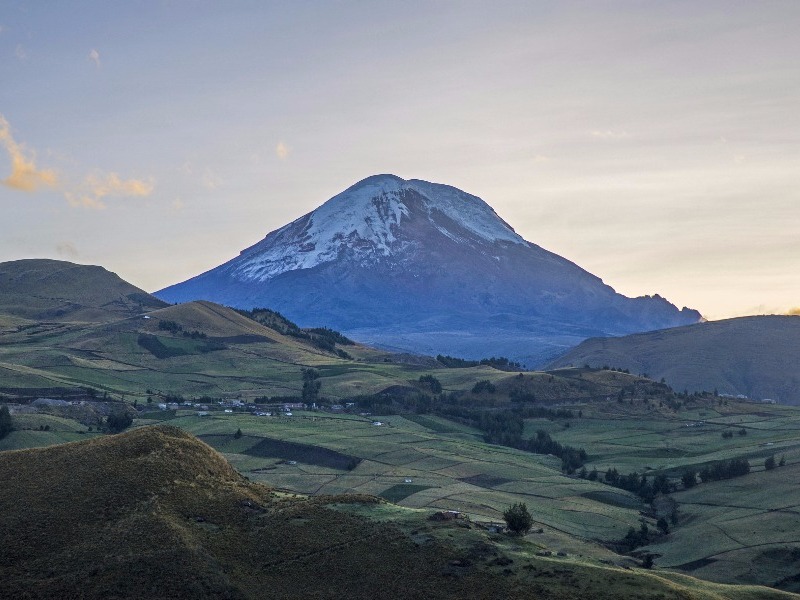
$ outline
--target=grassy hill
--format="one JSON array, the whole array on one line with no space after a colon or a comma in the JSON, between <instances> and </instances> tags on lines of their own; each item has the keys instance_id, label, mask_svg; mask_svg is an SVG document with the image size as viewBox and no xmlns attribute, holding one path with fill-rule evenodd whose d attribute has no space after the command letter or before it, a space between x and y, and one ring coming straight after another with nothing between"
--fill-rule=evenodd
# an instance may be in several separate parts
<instances>
[{"instance_id":1,"label":"grassy hill","mask_svg":"<svg viewBox=\"0 0 800 600\"><path fill-rule=\"evenodd\" d=\"M184 396L194 398L299 396L302 386L301 369L320 369L323 395L334 400L356 394L371 393L393 386L403 386L420 375L414 374L436 365L435 360L406 357L363 347L325 328L302 330L276 313L266 309L244 313L204 301L169 306L104 269L51 260L23 260L0 264L0 397L13 398L103 396L144 402L149 397Z\"/></svg>"},{"instance_id":2,"label":"grassy hill","mask_svg":"<svg viewBox=\"0 0 800 600\"><path fill-rule=\"evenodd\" d=\"M135 315L147 310L168 306L165 302L126 282L114 274L98 266L80 265L68 262L44 259L30 259L0 263L0 314L36 321L67 321L102 322Z\"/></svg>"},{"instance_id":3,"label":"grassy hill","mask_svg":"<svg viewBox=\"0 0 800 600\"><path fill-rule=\"evenodd\" d=\"M76 390L91 388L99 393L143 401L151 394L217 397L239 396L246 398L299 395L302 386L301 369L312 367L322 369L324 394L334 398L353 393L371 393L392 385L408 383L406 372L417 368L394 362L389 354L357 345L347 345L346 358L340 356L339 345L330 349L320 348L315 339L304 339L280 333L230 309L204 301L150 310L147 314L94 323L54 322L50 321L19 323L0 332L0 395L29 397L70 395Z\"/></svg>"},{"instance_id":4,"label":"grassy hill","mask_svg":"<svg viewBox=\"0 0 800 600\"><path fill-rule=\"evenodd\" d=\"M430 512L397 508L365 496L298 497L275 492L243 478L214 450L175 427L163 426L42 449L6 452L0 455L0 479L15 482L0 489L0 596L12 598L343 598L604 598L721 599L792 598L791 594L750 586L720 586L681 576L616 568L575 558L537 556L528 541L489 533L464 520L437 522L428 519Z\"/></svg>"},{"instance_id":5,"label":"grassy hill","mask_svg":"<svg viewBox=\"0 0 800 600\"><path fill-rule=\"evenodd\" d=\"M800 321L800 316L756 316L737 318L614 338L593 338L585 341L550 364L549 369L571 365L599 367L605 365L625 368L634 373L645 373L657 380L663 378L677 390L717 390L721 393L746 396L753 399L772 399L785 404L800 404Z\"/></svg>"}]
</instances>

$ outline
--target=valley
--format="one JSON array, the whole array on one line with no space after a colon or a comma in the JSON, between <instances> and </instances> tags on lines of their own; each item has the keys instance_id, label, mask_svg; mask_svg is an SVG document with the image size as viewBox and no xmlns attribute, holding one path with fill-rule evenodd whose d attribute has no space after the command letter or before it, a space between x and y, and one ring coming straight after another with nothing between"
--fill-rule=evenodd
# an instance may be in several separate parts
<instances>
[{"instance_id":1,"label":"valley","mask_svg":"<svg viewBox=\"0 0 800 600\"><path fill-rule=\"evenodd\" d=\"M338 511L363 522L342 539L358 548L358 529L391 526L398 544L435 544L438 563L427 593L449 597L458 586L484 577L511 597L534 590L546 597L574 598L578 590L601 586L611 597L778 598L800 591L800 525L796 487L800 471L800 410L784 405L746 401L708 392L682 392L623 367L567 367L528 372L504 357L477 361L387 352L361 345L328 328L301 328L273 310L236 310L203 300L168 306L140 291L94 283L81 298L55 294L44 286L58 265L33 261L22 264L24 292L38 299L23 310L17 296L0 294L0 400L9 411L12 428L0 441L1 455L23 461L51 448L69 462L72 449L104 447L145 435L158 447L162 430L191 439L248 485L289 503L300 519L328 519ZM495 532L507 507L524 502L533 517L532 530L522 538ZM251 598L256 565L240 557L234 560L243 577L214 580ZM194 541L231 566L228 547L201 536ZM113 278L112 274L69 267L71 277ZM303 539L298 556L320 552L317 540ZM168 462L180 456L166 450L152 450ZM10 489L9 506L26 503ZM149 524L157 513L146 512L135 518ZM21 471L16 473L20 493L27 493ZM9 549L21 543L9 537ZM148 476L136 485L153 484Z\"/></svg>"},{"instance_id":2,"label":"valley","mask_svg":"<svg viewBox=\"0 0 800 600\"><path fill-rule=\"evenodd\" d=\"M587 449L588 457L583 474L562 472L560 459L486 442L482 430L432 414L397 414L292 410L275 409L273 416L259 416L246 406L225 410L211 405L202 417L195 406L140 412L133 427L164 423L181 428L215 448L245 477L286 493L316 496L359 494L381 497L416 515L429 515L434 511L458 511L477 524L502 522L502 511L514 502L525 502L534 516L533 532L525 537L531 553L561 553L583 565L611 565L638 568L643 556L654 555L655 573L677 572L723 583L754 584L797 590L794 580L800 525L795 483L800 475L800 412L793 408L690 395L675 409L659 405L664 399L594 400L558 406L573 413L569 418L525 418L525 437L544 429L558 442ZM18 429L0 442L1 449L41 446L100 435L76 421L44 415L19 416ZM603 475L609 469L655 477L664 474L674 487L667 508L646 502L634 493L607 484ZM681 475L689 470L699 473L705 465L741 457L751 464L750 474L728 480L699 483L690 490L681 485ZM651 543L635 548L630 557L617 553L614 543L643 523L654 533ZM667 535L656 535L658 518L675 512ZM773 454L784 465L765 471L764 461ZM625 374L599 371L590 374L621 377ZM596 470L600 476L594 482L587 473ZM735 431L733 438L722 437L726 431Z\"/></svg>"}]
</instances>

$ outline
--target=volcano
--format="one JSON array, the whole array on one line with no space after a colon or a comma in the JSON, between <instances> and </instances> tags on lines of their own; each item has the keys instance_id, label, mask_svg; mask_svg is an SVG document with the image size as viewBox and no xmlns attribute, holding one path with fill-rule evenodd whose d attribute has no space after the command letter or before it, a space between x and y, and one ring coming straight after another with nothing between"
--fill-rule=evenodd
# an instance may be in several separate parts
<instances>
[{"instance_id":1,"label":"volcano","mask_svg":"<svg viewBox=\"0 0 800 600\"><path fill-rule=\"evenodd\" d=\"M203 299L239 308L267 307L279 311L302 326L325 325L339 330L359 341L391 349L428 354L446 354L471 359L501 355L534 367L590 337L622 335L695 323L702 319L696 310L678 308L658 295L627 298L572 262L523 239L482 199L450 186L388 175L378 175L362 180L305 215L275 231L228 262L191 279L154 293L168 303Z\"/></svg>"}]
</instances>

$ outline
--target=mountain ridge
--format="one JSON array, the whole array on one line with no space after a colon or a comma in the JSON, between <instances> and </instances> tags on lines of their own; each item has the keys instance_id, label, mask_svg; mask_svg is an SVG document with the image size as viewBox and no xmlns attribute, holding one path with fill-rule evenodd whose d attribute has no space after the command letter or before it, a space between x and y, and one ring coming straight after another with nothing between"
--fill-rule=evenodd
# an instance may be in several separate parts
<instances>
[{"instance_id":1,"label":"mountain ridge","mask_svg":"<svg viewBox=\"0 0 800 600\"><path fill-rule=\"evenodd\" d=\"M23 259L0 263L0 313L34 320L75 321L101 321L114 320L122 316L133 316L150 309L162 308L169 305L100 266L78 264L66 261L47 259Z\"/></svg>"},{"instance_id":2,"label":"mountain ridge","mask_svg":"<svg viewBox=\"0 0 800 600\"><path fill-rule=\"evenodd\" d=\"M645 373L657 380L663 377L675 390L700 391L717 390L718 394L741 395L756 400L771 400L786 404L800 404L800 380L796 374L800 372L800 352L796 343L800 336L800 316L762 315L711 321L670 329L639 333L616 338L590 338L548 364L548 368L558 368L570 365L610 366L628 369L637 373Z\"/></svg>"}]
</instances>

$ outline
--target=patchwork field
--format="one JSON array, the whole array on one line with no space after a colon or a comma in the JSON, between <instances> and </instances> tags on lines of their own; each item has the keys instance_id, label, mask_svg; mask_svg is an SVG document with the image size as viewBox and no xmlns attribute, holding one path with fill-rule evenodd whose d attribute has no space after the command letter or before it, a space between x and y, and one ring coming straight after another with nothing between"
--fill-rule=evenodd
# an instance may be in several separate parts
<instances>
[{"instance_id":1,"label":"patchwork field","mask_svg":"<svg viewBox=\"0 0 800 600\"><path fill-rule=\"evenodd\" d=\"M446 420L430 417L381 416L383 425L375 425L372 417L297 412L291 417L257 417L241 414L200 417L188 414L171 419L169 423L190 431L220 451L240 471L251 479L285 490L307 494L363 493L380 496L406 507L460 511L479 521L502 521L502 511L515 502L525 502L533 508L537 529L545 530L533 539L543 547L609 557L611 553L597 547L593 540L620 538L630 526L638 526L641 502L632 494L561 474L557 459L484 443L478 431L453 423L449 434L434 430L448 429ZM415 420L430 424L429 429ZM234 436L238 428L243 436Z\"/></svg>"},{"instance_id":2,"label":"patchwork field","mask_svg":"<svg viewBox=\"0 0 800 600\"><path fill-rule=\"evenodd\" d=\"M530 540L540 548L622 563L626 561L597 543L621 539L630 527L638 528L643 521L653 530L656 518L642 515L648 506L636 495L601 482L605 469L669 476L678 488L669 496L677 502L679 519L667 536L637 551L654 554L656 567L673 569L715 581L775 585L796 590L792 575L800 565L800 497L796 491L800 478L800 416L794 408L742 402L693 399L677 410L624 405L615 401L572 406L583 416L570 419L526 419L525 427L529 435L542 428L560 442L585 448L590 456L585 468L600 471L600 482L562 474L558 458L485 443L481 431L432 415L383 416L297 412L291 417L257 417L246 414L218 414L205 417L180 413L169 422L190 431L223 453L236 468L251 479L295 493L314 494L364 493L381 496L399 505L412 508L460 511L479 521L501 521L502 511L514 502L526 502L536 519ZM750 460L751 474L733 479L700 484L686 491L678 482L682 472L739 456ZM775 453L786 465L766 472L763 460ZM733 427L734 437L721 437Z\"/></svg>"}]
</instances>

